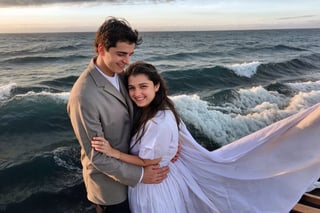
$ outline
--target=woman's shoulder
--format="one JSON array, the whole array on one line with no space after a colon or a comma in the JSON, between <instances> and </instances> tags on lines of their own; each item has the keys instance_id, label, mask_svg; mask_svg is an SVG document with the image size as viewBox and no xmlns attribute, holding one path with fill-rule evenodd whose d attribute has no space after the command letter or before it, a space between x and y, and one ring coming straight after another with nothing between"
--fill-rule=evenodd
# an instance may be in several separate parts
<instances>
[{"instance_id":1,"label":"woman's shoulder","mask_svg":"<svg viewBox=\"0 0 320 213\"><path fill-rule=\"evenodd\" d=\"M173 116L173 112L169 109L164 109L166 110L161 110L157 112L154 118L159 119L165 119L169 117L172 117Z\"/></svg>"},{"instance_id":2,"label":"woman's shoulder","mask_svg":"<svg viewBox=\"0 0 320 213\"><path fill-rule=\"evenodd\" d=\"M158 124L164 124L170 121L174 120L174 115L172 111L170 110L161 110L159 111L158 111L154 117L150 120L152 124L153 123L160 125Z\"/></svg>"}]
</instances>

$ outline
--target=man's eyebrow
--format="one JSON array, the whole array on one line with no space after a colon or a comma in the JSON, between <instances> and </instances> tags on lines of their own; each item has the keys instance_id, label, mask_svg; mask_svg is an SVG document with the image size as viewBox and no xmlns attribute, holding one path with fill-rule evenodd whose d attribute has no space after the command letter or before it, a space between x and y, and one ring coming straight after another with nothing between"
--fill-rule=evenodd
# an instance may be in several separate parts
<instances>
[{"instance_id":1,"label":"man's eyebrow","mask_svg":"<svg viewBox=\"0 0 320 213\"><path fill-rule=\"evenodd\" d=\"M115 51L118 53L124 54L128 54L131 55L135 53L133 52L129 53L131 52L119 51Z\"/></svg>"}]
</instances>

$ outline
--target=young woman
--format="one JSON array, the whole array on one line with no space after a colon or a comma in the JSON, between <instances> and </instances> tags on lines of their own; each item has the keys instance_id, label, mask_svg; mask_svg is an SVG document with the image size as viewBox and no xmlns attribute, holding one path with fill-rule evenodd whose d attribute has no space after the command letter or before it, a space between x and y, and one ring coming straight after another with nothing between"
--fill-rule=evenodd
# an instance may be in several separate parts
<instances>
[{"instance_id":1,"label":"young woman","mask_svg":"<svg viewBox=\"0 0 320 213\"><path fill-rule=\"evenodd\" d=\"M112 148L104 138L98 137L93 138L92 145L95 149L109 156L128 163L143 166L153 164L168 165L170 169L168 177L161 184L139 184L133 188L129 188L129 200L131 211L139 213L152 213L217 212L289 212L307 189L313 183L320 177L320 160L319 156L320 148L319 134L320 130L320 103L302 112L271 125L212 152L208 151L195 141L180 118L167 94L167 86L153 65L142 62L136 62L128 67L126 73L129 94L134 103L139 107L139 116L134 126L133 135L131 143L131 155L124 153ZM177 151L179 141L181 141L182 150L178 160L174 164L170 161Z\"/></svg>"}]
</instances>

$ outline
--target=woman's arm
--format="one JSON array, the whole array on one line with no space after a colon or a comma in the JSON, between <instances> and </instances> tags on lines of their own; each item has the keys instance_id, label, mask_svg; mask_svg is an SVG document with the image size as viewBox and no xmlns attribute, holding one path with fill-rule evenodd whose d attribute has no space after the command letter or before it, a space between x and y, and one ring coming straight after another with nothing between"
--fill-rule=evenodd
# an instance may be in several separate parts
<instances>
[{"instance_id":1,"label":"woman's arm","mask_svg":"<svg viewBox=\"0 0 320 213\"><path fill-rule=\"evenodd\" d=\"M160 162L161 158L157 158L152 160L148 159L143 159L137 156L121 152L119 150L112 148L107 140L102 137L93 137L92 141L91 142L92 146L95 150L103 153L110 157L112 157L122 161L128 163L140 166L145 166L158 164Z\"/></svg>"}]
</instances>

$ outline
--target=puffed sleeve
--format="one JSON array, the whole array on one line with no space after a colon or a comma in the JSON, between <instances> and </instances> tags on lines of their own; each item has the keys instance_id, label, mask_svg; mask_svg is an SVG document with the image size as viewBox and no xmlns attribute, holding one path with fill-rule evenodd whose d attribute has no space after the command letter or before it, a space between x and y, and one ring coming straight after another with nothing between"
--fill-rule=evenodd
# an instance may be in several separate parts
<instances>
[{"instance_id":1,"label":"puffed sleeve","mask_svg":"<svg viewBox=\"0 0 320 213\"><path fill-rule=\"evenodd\" d=\"M142 138L141 141L140 147L139 156L140 157L144 159L153 159L161 157L163 152L163 145L165 144L161 144L161 141L166 140L166 134L163 134L163 137L161 137L162 133L160 126L152 121L150 121L146 126L145 133Z\"/></svg>"},{"instance_id":2,"label":"puffed sleeve","mask_svg":"<svg viewBox=\"0 0 320 213\"><path fill-rule=\"evenodd\" d=\"M161 157L169 158L174 156L177 144L176 141L178 140L174 136L177 131L175 121L172 120L170 115L166 115L170 113L163 113L163 114L149 121L146 125L145 132L141 140L139 153L139 157L145 159L153 159ZM170 153L169 155L168 157L168 153Z\"/></svg>"}]
</instances>

